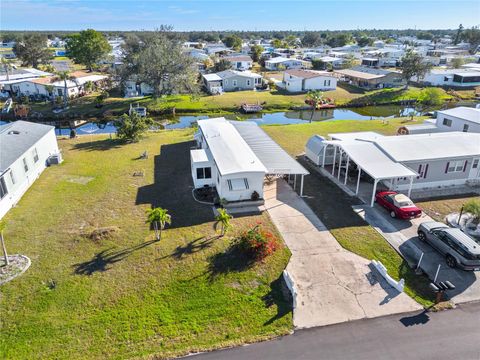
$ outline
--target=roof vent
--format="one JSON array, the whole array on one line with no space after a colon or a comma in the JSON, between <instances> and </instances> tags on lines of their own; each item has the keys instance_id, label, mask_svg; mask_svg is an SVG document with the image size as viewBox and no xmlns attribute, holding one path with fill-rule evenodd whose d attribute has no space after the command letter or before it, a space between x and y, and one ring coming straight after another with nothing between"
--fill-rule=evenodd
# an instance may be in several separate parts
<instances>
[{"instance_id":1,"label":"roof vent","mask_svg":"<svg viewBox=\"0 0 480 360\"><path fill-rule=\"evenodd\" d=\"M8 135L19 135L20 133L19 131L13 130L11 131L10 132L9 130Z\"/></svg>"}]
</instances>

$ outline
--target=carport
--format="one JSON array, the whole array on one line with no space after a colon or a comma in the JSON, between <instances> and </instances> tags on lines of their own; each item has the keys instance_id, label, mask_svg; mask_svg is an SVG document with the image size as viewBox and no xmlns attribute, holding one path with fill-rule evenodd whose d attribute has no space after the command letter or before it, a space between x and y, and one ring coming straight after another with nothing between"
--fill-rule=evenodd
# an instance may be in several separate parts
<instances>
[{"instance_id":1,"label":"carport","mask_svg":"<svg viewBox=\"0 0 480 360\"><path fill-rule=\"evenodd\" d=\"M371 197L370 206L374 204L376 190L379 182L385 180L391 180L393 184L400 178L405 178L410 179L408 193L410 197L414 177L418 174L401 164L396 162L387 155L371 141L363 141L359 140L353 141L347 141L331 140L325 142L326 146L334 146L332 170L332 177L336 174L339 181L341 181L341 170L345 169L344 184L347 185L349 167L353 161L356 164L358 171L356 186L356 194L358 195L362 171L372 177L374 181L373 189ZM326 151L323 151L322 167L325 167L325 157Z\"/></svg>"},{"instance_id":2,"label":"carport","mask_svg":"<svg viewBox=\"0 0 480 360\"><path fill-rule=\"evenodd\" d=\"M288 175L289 179L292 175L294 178L294 190L296 186L298 174L300 177L300 196L303 196L303 192L304 176L310 173L284 150L254 122L244 121L231 121L231 123L265 167L267 171L266 175Z\"/></svg>"}]
</instances>

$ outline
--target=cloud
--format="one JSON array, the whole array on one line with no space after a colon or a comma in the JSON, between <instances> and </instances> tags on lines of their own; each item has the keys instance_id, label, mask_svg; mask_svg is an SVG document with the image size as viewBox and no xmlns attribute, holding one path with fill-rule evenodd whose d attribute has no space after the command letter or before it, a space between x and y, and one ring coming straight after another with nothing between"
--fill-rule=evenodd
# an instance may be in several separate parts
<instances>
[{"instance_id":1,"label":"cloud","mask_svg":"<svg viewBox=\"0 0 480 360\"><path fill-rule=\"evenodd\" d=\"M199 10L191 9L187 9L177 6L169 6L168 8L178 14L194 14L199 13Z\"/></svg>"}]
</instances>

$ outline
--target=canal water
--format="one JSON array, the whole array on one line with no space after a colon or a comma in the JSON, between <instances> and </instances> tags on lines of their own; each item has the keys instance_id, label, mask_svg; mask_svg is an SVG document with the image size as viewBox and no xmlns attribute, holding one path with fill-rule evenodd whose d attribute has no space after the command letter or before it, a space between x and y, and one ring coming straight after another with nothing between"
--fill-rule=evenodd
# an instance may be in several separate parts
<instances>
[{"instance_id":1,"label":"canal water","mask_svg":"<svg viewBox=\"0 0 480 360\"><path fill-rule=\"evenodd\" d=\"M283 125L292 124L300 124L312 122L355 120L365 121L379 119L385 119L402 116L418 115L417 111L411 107L399 106L396 105L392 106L372 106L357 108L345 108L317 110L313 115L311 110L281 112L252 114L247 115L241 114L220 115L228 119L241 121L246 120L255 122L260 125L268 125L279 124ZM166 118L154 118L160 123L162 128L171 129L177 129L188 128L195 124L197 120L212 118L218 116L212 115L201 115L197 116L182 116ZM115 133L117 128L111 123L102 124L88 123L81 126L76 129L77 135L83 135L109 133ZM60 129L56 128L57 135L70 135L70 129L64 128Z\"/></svg>"},{"instance_id":2,"label":"canal water","mask_svg":"<svg viewBox=\"0 0 480 360\"><path fill-rule=\"evenodd\" d=\"M327 109L315 111L312 119L312 111L308 110L268 113L251 114L247 115L241 114L220 115L228 119L241 121L246 120L255 122L260 125L264 125L281 124L281 125L310 123L310 119L315 122L322 121L331 121L358 120L365 121L379 119L384 119L402 116L419 115L413 108L401 106L370 106L372 107ZM170 129L179 129L191 127L198 120L211 118L218 116L210 115L201 115L197 116L181 116L170 118L162 118L154 119L165 124L163 128ZM114 133L116 130L115 126L111 123L100 125L93 123L89 123L76 128L77 135L82 135L108 133ZM70 135L70 129L57 129L57 135Z\"/></svg>"}]
</instances>

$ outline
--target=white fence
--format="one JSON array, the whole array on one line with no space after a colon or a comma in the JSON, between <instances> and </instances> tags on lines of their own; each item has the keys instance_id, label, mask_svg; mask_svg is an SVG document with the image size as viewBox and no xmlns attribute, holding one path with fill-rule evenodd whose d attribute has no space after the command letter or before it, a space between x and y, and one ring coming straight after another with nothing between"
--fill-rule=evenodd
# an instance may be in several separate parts
<instances>
[{"instance_id":1,"label":"white fence","mask_svg":"<svg viewBox=\"0 0 480 360\"><path fill-rule=\"evenodd\" d=\"M404 288L404 279L400 279L398 282L395 280L389 275L388 276L387 270L383 264L380 261L372 260L372 264L377 270L386 280L388 283L400 292L403 292Z\"/></svg>"},{"instance_id":2,"label":"white fence","mask_svg":"<svg viewBox=\"0 0 480 360\"><path fill-rule=\"evenodd\" d=\"M297 292L295 287L294 282L289 273L285 270L283 272L283 276L286 283L292 295L293 301L293 307L295 310L296 306L296 302Z\"/></svg>"}]
</instances>

